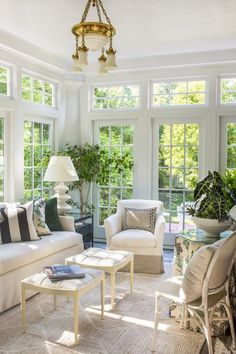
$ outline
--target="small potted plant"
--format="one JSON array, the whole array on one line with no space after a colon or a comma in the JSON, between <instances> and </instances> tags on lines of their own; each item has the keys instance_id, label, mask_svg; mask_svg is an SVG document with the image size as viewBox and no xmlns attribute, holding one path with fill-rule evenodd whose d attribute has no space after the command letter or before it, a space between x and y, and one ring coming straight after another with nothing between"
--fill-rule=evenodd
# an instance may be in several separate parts
<instances>
[{"instance_id":1,"label":"small potted plant","mask_svg":"<svg viewBox=\"0 0 236 354\"><path fill-rule=\"evenodd\" d=\"M228 230L232 223L232 221L229 216L229 212L235 203L231 192L225 180L218 172L214 171L213 173L209 172L207 176L201 181L197 185L194 191L194 204L188 207L187 211L193 218L197 228L201 229L205 231L208 237L212 237L217 238L222 231Z\"/></svg>"}]
</instances>

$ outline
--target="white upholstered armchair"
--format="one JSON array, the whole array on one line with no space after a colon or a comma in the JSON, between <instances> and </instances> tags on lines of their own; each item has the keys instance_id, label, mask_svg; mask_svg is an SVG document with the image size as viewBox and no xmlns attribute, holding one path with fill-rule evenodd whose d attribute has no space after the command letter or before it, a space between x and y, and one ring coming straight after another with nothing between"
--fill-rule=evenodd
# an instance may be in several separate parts
<instances>
[{"instance_id":1,"label":"white upholstered armchair","mask_svg":"<svg viewBox=\"0 0 236 354\"><path fill-rule=\"evenodd\" d=\"M165 226L165 220L162 214L163 205L162 201L135 199L131 200L122 200L118 201L116 214L110 216L104 221L106 236L107 248L111 250L119 250L130 251L134 253L134 272L153 273L161 273L164 271L163 262L163 242ZM156 208L156 213L154 223L154 228L153 232L134 228L135 229L123 229L124 219L124 211L126 207L141 209Z\"/></svg>"}]
</instances>

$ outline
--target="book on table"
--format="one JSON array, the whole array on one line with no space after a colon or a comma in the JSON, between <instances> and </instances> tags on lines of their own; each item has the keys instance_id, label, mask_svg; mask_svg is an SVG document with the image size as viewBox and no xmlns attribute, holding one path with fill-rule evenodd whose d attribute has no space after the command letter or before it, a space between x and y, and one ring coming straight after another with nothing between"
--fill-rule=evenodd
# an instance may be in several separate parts
<instances>
[{"instance_id":1,"label":"book on table","mask_svg":"<svg viewBox=\"0 0 236 354\"><path fill-rule=\"evenodd\" d=\"M85 277L85 273L82 271L80 266L78 265L61 265L60 264L56 265L48 266L44 267L44 270L49 279L53 281L60 280L72 279L81 278Z\"/></svg>"}]
</instances>

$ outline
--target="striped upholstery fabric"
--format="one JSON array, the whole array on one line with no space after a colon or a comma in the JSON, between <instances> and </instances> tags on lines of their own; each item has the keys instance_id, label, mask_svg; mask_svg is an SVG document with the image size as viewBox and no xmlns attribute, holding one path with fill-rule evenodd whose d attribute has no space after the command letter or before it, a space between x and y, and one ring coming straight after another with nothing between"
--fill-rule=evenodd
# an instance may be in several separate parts
<instances>
[{"instance_id":1,"label":"striped upholstery fabric","mask_svg":"<svg viewBox=\"0 0 236 354\"><path fill-rule=\"evenodd\" d=\"M0 208L0 236L2 244L16 242L26 241L39 240L37 233L33 224L33 202L29 202L22 206L12 205Z\"/></svg>"}]
</instances>

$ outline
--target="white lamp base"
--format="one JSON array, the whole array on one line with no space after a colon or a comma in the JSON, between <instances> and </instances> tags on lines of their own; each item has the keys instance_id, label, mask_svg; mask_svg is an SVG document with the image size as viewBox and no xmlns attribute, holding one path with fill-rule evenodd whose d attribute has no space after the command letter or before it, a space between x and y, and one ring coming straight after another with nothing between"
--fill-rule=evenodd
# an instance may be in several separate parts
<instances>
[{"instance_id":1,"label":"white lamp base","mask_svg":"<svg viewBox=\"0 0 236 354\"><path fill-rule=\"evenodd\" d=\"M56 195L52 196L57 198L57 203L58 213L61 215L63 215L67 213L71 208L71 206L67 204L67 200L71 199L71 197L67 193L69 189L64 183L65 182L60 182L58 185L53 188L55 192L55 194Z\"/></svg>"}]
</instances>

